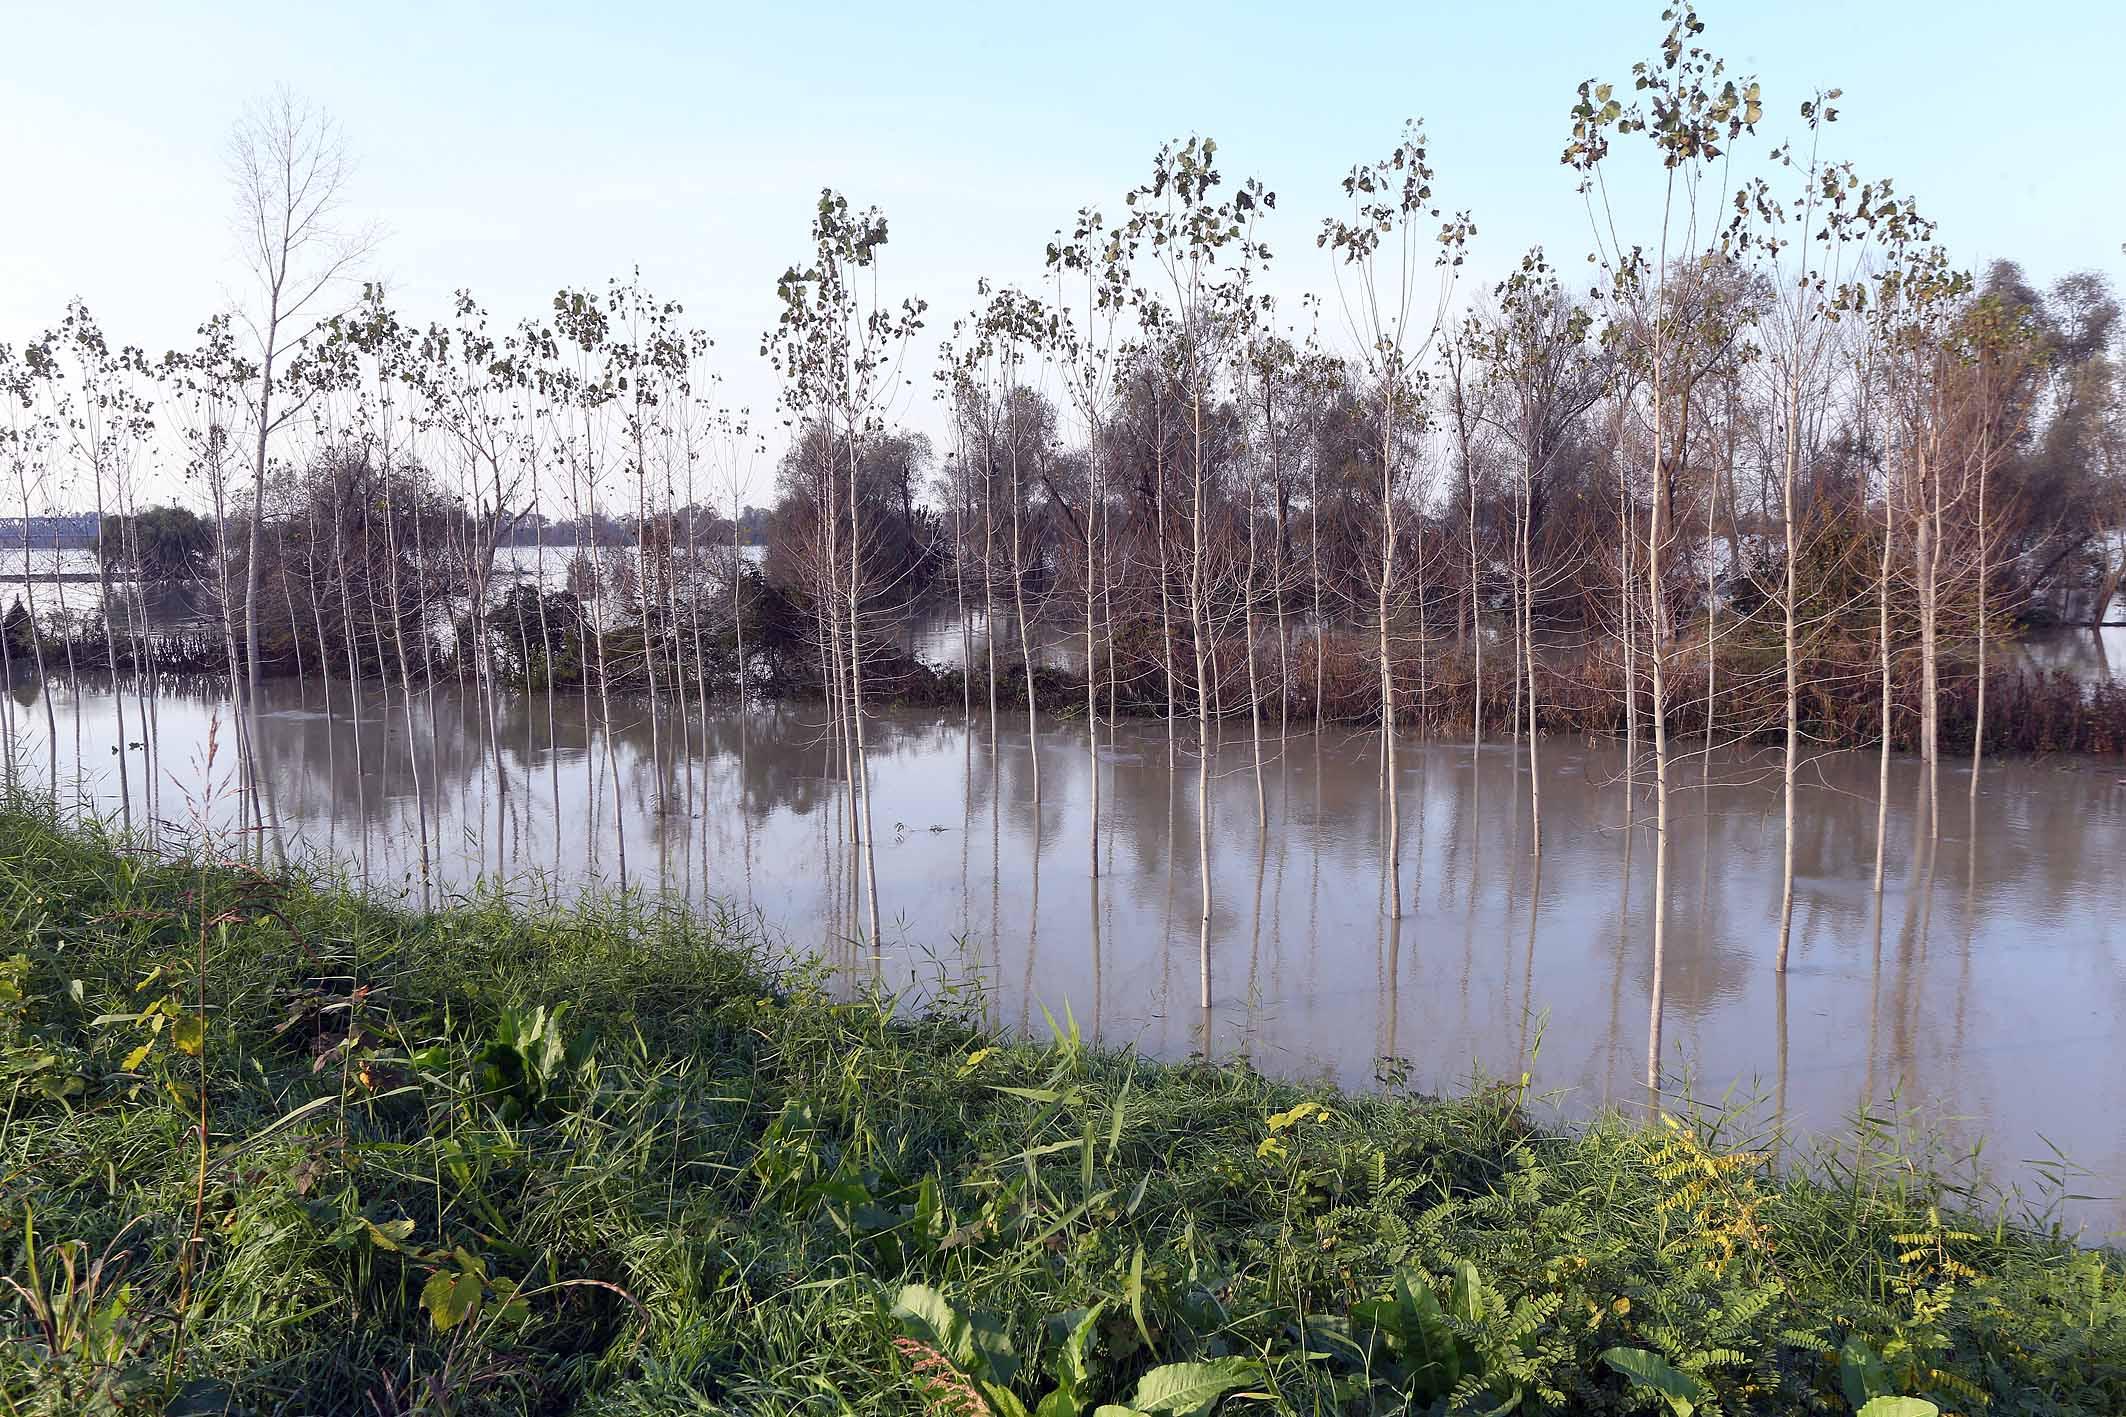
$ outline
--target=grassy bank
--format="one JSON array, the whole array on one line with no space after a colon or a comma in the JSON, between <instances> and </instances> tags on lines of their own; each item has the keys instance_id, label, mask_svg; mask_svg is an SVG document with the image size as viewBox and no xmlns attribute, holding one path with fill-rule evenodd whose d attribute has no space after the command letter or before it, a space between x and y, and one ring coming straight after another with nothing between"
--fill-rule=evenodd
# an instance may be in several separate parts
<instances>
[{"instance_id":1,"label":"grassy bank","mask_svg":"<svg viewBox=\"0 0 2126 1417\"><path fill-rule=\"evenodd\" d=\"M990 1038L952 1000L916 1019L882 1001L834 1002L811 973L767 967L737 927L608 902L537 915L478 900L422 920L373 908L345 892L215 866L153 862L22 809L0 812L0 1082L0 1272L7 1276L0 1390L14 1412L924 1412L943 1414L1268 1411L2110 1413L2126 1410L2126 1265L2015 1228L1943 1215L1914 1167L1865 1148L1807 1182L1739 1150L1712 1125L1544 1130L1509 1086L1444 1101L1301 1090L1238 1067L1160 1066L1126 1054Z\"/></svg>"}]
</instances>

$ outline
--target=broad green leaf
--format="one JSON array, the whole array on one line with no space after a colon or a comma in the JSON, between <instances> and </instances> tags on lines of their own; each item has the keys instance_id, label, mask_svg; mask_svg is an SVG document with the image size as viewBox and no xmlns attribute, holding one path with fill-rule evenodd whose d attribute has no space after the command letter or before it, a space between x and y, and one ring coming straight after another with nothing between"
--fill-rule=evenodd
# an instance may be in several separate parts
<instances>
[{"instance_id":1,"label":"broad green leaf","mask_svg":"<svg viewBox=\"0 0 2126 1417\"><path fill-rule=\"evenodd\" d=\"M1016 1375L1019 1362L1002 1317L987 1310L974 1312L969 1319L969 1335L977 1356L979 1374L1000 1385L1009 1384Z\"/></svg>"},{"instance_id":2,"label":"broad green leaf","mask_svg":"<svg viewBox=\"0 0 2126 1417\"><path fill-rule=\"evenodd\" d=\"M1104 1300L1084 1310L1062 1314L1049 1322L1065 1332L1064 1340L1058 1344L1050 1361L1051 1372L1063 1388L1076 1389L1089 1381L1090 1373L1087 1355L1097 1322L1107 1304Z\"/></svg>"},{"instance_id":3,"label":"broad green leaf","mask_svg":"<svg viewBox=\"0 0 2126 1417\"><path fill-rule=\"evenodd\" d=\"M431 1275L424 1285L420 1297L420 1306L430 1313L433 1321L439 1329L448 1327L456 1322L455 1316L447 1321L444 1316L451 1306L451 1296L456 1276L454 1270L440 1269Z\"/></svg>"},{"instance_id":4,"label":"broad green leaf","mask_svg":"<svg viewBox=\"0 0 2126 1417\"><path fill-rule=\"evenodd\" d=\"M977 1379L976 1385L995 1417L1031 1417L1021 1398L1000 1382Z\"/></svg>"},{"instance_id":5,"label":"broad green leaf","mask_svg":"<svg viewBox=\"0 0 2126 1417\"><path fill-rule=\"evenodd\" d=\"M1882 1359L1869 1345L1857 1338L1848 1338L1839 1353L1841 1386L1848 1401L1857 1411L1874 1399L1894 1395L1896 1384Z\"/></svg>"},{"instance_id":6,"label":"broad green leaf","mask_svg":"<svg viewBox=\"0 0 2126 1417\"><path fill-rule=\"evenodd\" d=\"M1462 1377L1466 1345L1452 1331L1427 1278L1404 1273L1398 1279L1396 1302L1402 1335L1402 1354L1405 1366L1421 1391L1433 1398L1447 1395Z\"/></svg>"},{"instance_id":7,"label":"broad green leaf","mask_svg":"<svg viewBox=\"0 0 2126 1417\"><path fill-rule=\"evenodd\" d=\"M170 1031L173 1045L188 1056L198 1057L202 1049L204 1033L203 1023L197 1016L187 1014L178 1018Z\"/></svg>"},{"instance_id":8,"label":"broad green leaf","mask_svg":"<svg viewBox=\"0 0 2126 1417\"><path fill-rule=\"evenodd\" d=\"M1939 1417L1939 1409L1936 1404L1924 1399L1906 1396L1881 1396L1870 1400L1859 1408L1857 1417Z\"/></svg>"},{"instance_id":9,"label":"broad green leaf","mask_svg":"<svg viewBox=\"0 0 2126 1417\"><path fill-rule=\"evenodd\" d=\"M1457 1263L1449 1300L1449 1310L1453 1316L1467 1323L1478 1323L1484 1319L1486 1310L1484 1288L1478 1269L1472 1261L1464 1259Z\"/></svg>"},{"instance_id":10,"label":"broad green leaf","mask_svg":"<svg viewBox=\"0 0 2126 1417\"><path fill-rule=\"evenodd\" d=\"M1626 1377L1636 1386L1656 1392L1663 1397L1676 1417L1690 1417L1704 1392L1698 1380L1676 1368L1659 1355L1643 1349L1613 1347L1600 1355L1603 1362Z\"/></svg>"},{"instance_id":11,"label":"broad green leaf","mask_svg":"<svg viewBox=\"0 0 2126 1417\"><path fill-rule=\"evenodd\" d=\"M481 1284L478 1276L465 1271L444 1269L436 1272L423 1287L421 1301L438 1330L448 1330L467 1318L477 1309L481 1293Z\"/></svg>"},{"instance_id":12,"label":"broad green leaf","mask_svg":"<svg viewBox=\"0 0 2126 1417\"><path fill-rule=\"evenodd\" d=\"M907 1336L938 1351L964 1372L973 1373L976 1355L971 1323L967 1316L936 1290L924 1285L905 1285L901 1290L892 1309L893 1316Z\"/></svg>"},{"instance_id":13,"label":"broad green leaf","mask_svg":"<svg viewBox=\"0 0 2126 1417\"><path fill-rule=\"evenodd\" d=\"M1150 1370L1140 1380L1132 1405L1144 1413L1170 1413L1177 1417L1191 1417L1208 1409L1220 1396L1255 1381L1260 1373L1253 1360L1228 1356L1206 1362L1169 1364Z\"/></svg>"}]
</instances>

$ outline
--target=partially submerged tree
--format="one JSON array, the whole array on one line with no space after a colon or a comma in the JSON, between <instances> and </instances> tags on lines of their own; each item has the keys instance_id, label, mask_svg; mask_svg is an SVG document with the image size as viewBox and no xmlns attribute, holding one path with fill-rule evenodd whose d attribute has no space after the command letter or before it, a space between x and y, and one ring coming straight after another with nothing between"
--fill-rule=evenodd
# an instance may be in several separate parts
<instances>
[{"instance_id":1,"label":"partially submerged tree","mask_svg":"<svg viewBox=\"0 0 2126 1417\"><path fill-rule=\"evenodd\" d=\"M1422 126L1412 121L1388 157L1352 168L1342 184L1352 209L1348 219L1326 218L1317 242L1337 257L1338 287L1347 326L1358 344L1378 449L1378 561L1373 574L1390 918L1402 915L1400 782L1396 742L1396 618L1406 592L1397 570L1402 533L1397 514L1422 451L1414 446L1425 417L1426 362L1446 323L1454 281L1475 228L1465 212L1442 220ZM1429 302L1422 291L1429 269L1434 290ZM1415 596L1422 617L1422 585Z\"/></svg>"},{"instance_id":2,"label":"partially submerged tree","mask_svg":"<svg viewBox=\"0 0 2126 1417\"><path fill-rule=\"evenodd\" d=\"M246 398L251 443L252 497L243 598L247 692L255 698L260 670L250 646L257 633L260 560L268 463L274 437L300 410L301 395L285 387L287 362L330 313L334 292L367 257L373 234L342 225L342 205L351 170L343 133L332 117L283 89L251 106L235 125L229 144L229 171L236 202L235 222L240 253L254 283L248 301L238 307L249 347Z\"/></svg>"},{"instance_id":3,"label":"partially submerged tree","mask_svg":"<svg viewBox=\"0 0 2126 1417\"><path fill-rule=\"evenodd\" d=\"M1725 61L1695 42L1705 27L1687 2L1665 12L1670 27L1657 57L1633 65L1634 101L1627 105L1608 82L1583 81L1562 161L1580 174L1611 317L1644 385L1650 497L1644 546L1650 702L1656 781L1653 983L1647 1072L1649 1089L1658 1094L1662 987L1666 939L1671 777L1669 748L1671 617L1670 562L1677 534L1673 509L1690 422L1691 399L1710 366L1687 356L1686 303L1678 300L1678 272L1737 259L1747 242L1746 207L1729 214L1718 185L1730 146L1755 127L1763 112L1757 83L1727 76ZM1662 198L1654 248L1620 242L1605 171L1613 136L1644 136L1660 161Z\"/></svg>"},{"instance_id":4,"label":"partially submerged tree","mask_svg":"<svg viewBox=\"0 0 2126 1417\"><path fill-rule=\"evenodd\" d=\"M876 207L853 213L841 194L824 189L813 215L811 264L789 268L777 283L783 307L776 329L763 337L763 349L785 381L785 403L797 424L815 423L828 431L840 450L840 467L823 469L830 504L837 474L847 493L848 522L844 542L836 512L822 518L828 528L826 564L845 591L847 741L854 799L859 811L869 938L875 949L880 942L880 920L863 718L862 648L865 528L861 518L858 474L863 443L883 427L883 414L909 340L920 328L924 303L912 297L891 305L878 295L878 263L887 239L887 220Z\"/></svg>"}]
</instances>

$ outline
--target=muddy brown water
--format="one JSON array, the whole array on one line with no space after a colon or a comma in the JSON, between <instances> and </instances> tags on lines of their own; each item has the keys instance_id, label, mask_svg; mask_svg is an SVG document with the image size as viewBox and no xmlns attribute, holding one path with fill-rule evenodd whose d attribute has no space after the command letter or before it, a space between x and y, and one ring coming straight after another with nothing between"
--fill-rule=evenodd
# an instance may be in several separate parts
<instances>
[{"instance_id":1,"label":"muddy brown water","mask_svg":"<svg viewBox=\"0 0 2126 1417\"><path fill-rule=\"evenodd\" d=\"M1403 919L1388 918L1378 736L1271 730L1258 760L1245 722L1228 724L1208 763L1211 919L1202 923L1198 829L1202 755L1159 723L1123 723L1100 735L1100 877L1087 869L1091 758L1082 723L1045 717L1036 741L1023 719L879 713L868 722L882 929L880 948L862 947L861 861L823 714L799 707L677 716L619 704L610 736L578 694L504 700L491 720L477 697L446 686L414 698L411 737L401 699L270 682L261 697L257 749L270 808L289 853L337 862L384 896L423 899L415 776L428 819L428 892L440 899L487 879L532 893L619 884L623 845L629 885L744 911L783 949L825 952L846 979L922 991L974 979L995 1022L1038 1033L1070 1017L1087 1037L1163 1057L1244 1055L1264 1070L1366 1087L1383 1075L1434 1091L1527 1072L1560 1113L1647 1108L1655 862L1649 757L1631 775L1619 744L1552 739L1541 744L1542 854L1532 853L1525 749L1410 740L1401 743ZM1857 1109L1904 1110L1942 1145L2099 1240L2126 1228L2126 763L2060 758L1987 762L1972 799L1969 763L1942 765L1939 837L1928 833L1920 764L1892 759L1882 893L1874 891L1878 760L1872 752L1813 755L1801 774L1793 966L1783 983L1773 970L1781 886L1779 760L1771 752L1722 748L1676 756L1660 1051L1665 1097L1750 1100L1757 1123L1815 1137L1841 1135ZM155 706L155 761L137 747L124 756L136 814L237 824L232 709L209 687L166 691ZM48 741L42 689L18 683L9 697L24 775L117 812L116 701L107 685L51 686L57 741ZM141 701L127 695L128 738L140 742Z\"/></svg>"}]
</instances>

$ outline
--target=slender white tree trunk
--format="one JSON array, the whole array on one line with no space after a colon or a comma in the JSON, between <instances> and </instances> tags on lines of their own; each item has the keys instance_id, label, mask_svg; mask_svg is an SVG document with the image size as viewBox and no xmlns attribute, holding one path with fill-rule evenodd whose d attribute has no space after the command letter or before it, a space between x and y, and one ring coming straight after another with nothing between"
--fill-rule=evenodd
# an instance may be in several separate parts
<instances>
[{"instance_id":1,"label":"slender white tree trunk","mask_svg":"<svg viewBox=\"0 0 2126 1417\"><path fill-rule=\"evenodd\" d=\"M1040 768L1036 679L1025 593L1026 571L1022 533L1022 507L1024 495L1016 432L1008 428L1007 451L1011 472L1011 553L1014 605L1021 650L1026 693L1032 797L1037 804L1040 799Z\"/></svg>"},{"instance_id":2,"label":"slender white tree trunk","mask_svg":"<svg viewBox=\"0 0 2126 1417\"><path fill-rule=\"evenodd\" d=\"M1470 626L1473 655L1472 680L1472 755L1480 750L1483 742L1483 629L1481 621L1481 576L1476 521L1477 485L1474 460L1464 452L1463 460L1465 476L1467 553L1469 572Z\"/></svg>"},{"instance_id":3,"label":"slender white tree trunk","mask_svg":"<svg viewBox=\"0 0 2126 1417\"><path fill-rule=\"evenodd\" d=\"M1402 912L1400 885L1400 801L1395 724L1396 706L1392 650L1392 605L1396 558L1396 534L1393 433L1396 414L1393 381L1399 377L1399 369L1391 369L1387 376L1391 382L1384 391L1384 415L1382 438L1382 562L1377 599L1378 640L1381 704L1382 781L1384 794L1390 919L1400 919Z\"/></svg>"},{"instance_id":4,"label":"slender white tree trunk","mask_svg":"<svg viewBox=\"0 0 2126 1417\"><path fill-rule=\"evenodd\" d=\"M1984 744L1987 690L1987 660L1989 625L1989 577L1990 539L1987 518L1988 471L1991 458L1991 427L1989 422L1981 428L1976 503L1977 564L1975 571L1977 590L1976 619L1976 699L1969 798L1973 815L1972 838L1976 840L1976 804Z\"/></svg>"},{"instance_id":5,"label":"slender white tree trunk","mask_svg":"<svg viewBox=\"0 0 2126 1417\"><path fill-rule=\"evenodd\" d=\"M1667 736L1666 656L1667 616L1662 554L1668 501L1664 460L1664 389L1657 352L1653 380L1653 492L1650 516L1647 565L1650 686L1649 712L1654 745L1656 782L1655 864L1652 979L1647 1086L1657 1099L1660 1089L1660 1042L1662 1029L1667 910L1667 872L1669 856L1669 802L1670 770Z\"/></svg>"},{"instance_id":6,"label":"slender white tree trunk","mask_svg":"<svg viewBox=\"0 0 2126 1417\"><path fill-rule=\"evenodd\" d=\"M1883 492L1883 538L1880 556L1877 593L1881 734L1878 769L1878 794L1873 888L1877 898L1878 924L1880 915L1880 900L1884 887L1888 815L1887 798L1890 772L1893 702L1890 596L1890 586L1895 540L1895 498L1891 479L1885 476Z\"/></svg>"},{"instance_id":7,"label":"slender white tree trunk","mask_svg":"<svg viewBox=\"0 0 2126 1417\"><path fill-rule=\"evenodd\" d=\"M862 704L861 641L862 546L856 430L853 425L847 430L850 533L849 576L848 582L851 751L862 817L862 842L864 881L870 946L875 952L882 948L873 820Z\"/></svg>"},{"instance_id":8,"label":"slender white tree trunk","mask_svg":"<svg viewBox=\"0 0 2126 1417\"><path fill-rule=\"evenodd\" d=\"M1520 574L1520 634L1527 684L1527 726L1531 816L1531 852L1538 862L1539 873L1542 848L1541 815L1541 779L1539 765L1539 738L1535 643L1533 634L1535 589L1531 537L1532 509L1532 484L1537 470L1531 465L1523 484L1518 523ZM1536 907L1531 896L1531 912Z\"/></svg>"},{"instance_id":9,"label":"slender white tree trunk","mask_svg":"<svg viewBox=\"0 0 2126 1417\"><path fill-rule=\"evenodd\" d=\"M1786 415L1782 518L1784 543L1783 628L1785 747L1782 769L1782 806L1783 810L1781 910L1775 972L1785 974L1789 960L1794 902L1794 850L1796 823L1795 798L1799 753L1798 574L1798 541L1796 531L1799 451L1800 371L1798 349L1795 368L1790 371Z\"/></svg>"},{"instance_id":10,"label":"slender white tree trunk","mask_svg":"<svg viewBox=\"0 0 2126 1417\"><path fill-rule=\"evenodd\" d=\"M1104 501L1101 479L1101 447L1097 412L1089 422L1090 436L1087 475L1087 496L1083 531L1086 544L1085 586L1085 668L1089 790L1088 843L1089 876L1096 879L1099 874L1099 837L1101 802L1098 683L1096 653L1096 600L1097 582L1095 518ZM1095 969L1098 965L1097 942L1095 946Z\"/></svg>"}]
</instances>

